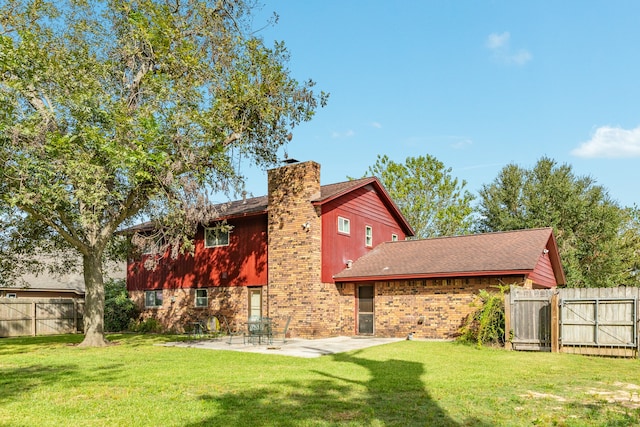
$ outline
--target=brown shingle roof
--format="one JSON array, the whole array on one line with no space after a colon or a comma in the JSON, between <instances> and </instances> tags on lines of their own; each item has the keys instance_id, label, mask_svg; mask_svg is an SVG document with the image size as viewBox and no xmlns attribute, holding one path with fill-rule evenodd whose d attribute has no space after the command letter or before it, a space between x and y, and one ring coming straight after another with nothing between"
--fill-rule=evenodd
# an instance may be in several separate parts
<instances>
[{"instance_id":1,"label":"brown shingle roof","mask_svg":"<svg viewBox=\"0 0 640 427\"><path fill-rule=\"evenodd\" d=\"M509 272L529 272L533 270L552 236L552 228L535 229L428 239L391 242L380 244L370 252L353 263L352 267L344 270L335 276L336 281L358 280L380 278L417 278L460 275L467 276L476 273L480 275L499 274Z\"/></svg>"},{"instance_id":2,"label":"brown shingle roof","mask_svg":"<svg viewBox=\"0 0 640 427\"><path fill-rule=\"evenodd\" d=\"M321 196L313 202L324 202L339 196L348 192L354 189L368 184L372 182L376 181L376 179L372 177L368 177L359 179L331 184L321 186Z\"/></svg>"}]
</instances>

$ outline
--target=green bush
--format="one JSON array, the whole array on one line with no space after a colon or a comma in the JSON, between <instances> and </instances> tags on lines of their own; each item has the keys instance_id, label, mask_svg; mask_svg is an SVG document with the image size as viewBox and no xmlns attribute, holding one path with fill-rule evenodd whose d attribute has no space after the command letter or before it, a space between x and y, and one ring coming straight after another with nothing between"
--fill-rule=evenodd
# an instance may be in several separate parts
<instances>
[{"instance_id":1,"label":"green bush","mask_svg":"<svg viewBox=\"0 0 640 427\"><path fill-rule=\"evenodd\" d=\"M131 320L129 325L129 329L134 332L145 333L158 333L163 332L163 327L157 319L153 318L147 318L147 319L140 321Z\"/></svg>"},{"instance_id":2,"label":"green bush","mask_svg":"<svg viewBox=\"0 0 640 427\"><path fill-rule=\"evenodd\" d=\"M127 330L132 320L138 317L138 310L135 304L128 296L124 280L111 280L105 283L105 300L104 327L106 331L113 332L118 332Z\"/></svg>"},{"instance_id":3,"label":"green bush","mask_svg":"<svg viewBox=\"0 0 640 427\"><path fill-rule=\"evenodd\" d=\"M504 345L505 339L505 318L504 295L507 287L500 287L498 292L490 292L486 290L481 290L474 304L478 309L468 316L460 331L460 335L459 340L464 342L477 344L479 346L490 344L497 345Z\"/></svg>"}]
</instances>

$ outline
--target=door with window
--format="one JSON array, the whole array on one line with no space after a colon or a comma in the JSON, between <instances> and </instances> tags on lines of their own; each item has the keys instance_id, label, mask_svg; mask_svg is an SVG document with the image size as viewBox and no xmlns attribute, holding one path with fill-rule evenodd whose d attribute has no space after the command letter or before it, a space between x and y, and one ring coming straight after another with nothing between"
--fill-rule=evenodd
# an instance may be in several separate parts
<instances>
[{"instance_id":1,"label":"door with window","mask_svg":"<svg viewBox=\"0 0 640 427\"><path fill-rule=\"evenodd\" d=\"M256 288L249 288L248 315L248 320L259 320L262 316L262 288L258 287Z\"/></svg>"},{"instance_id":2,"label":"door with window","mask_svg":"<svg viewBox=\"0 0 640 427\"><path fill-rule=\"evenodd\" d=\"M357 287L357 316L358 334L363 335L374 335L374 285L362 285Z\"/></svg>"}]
</instances>

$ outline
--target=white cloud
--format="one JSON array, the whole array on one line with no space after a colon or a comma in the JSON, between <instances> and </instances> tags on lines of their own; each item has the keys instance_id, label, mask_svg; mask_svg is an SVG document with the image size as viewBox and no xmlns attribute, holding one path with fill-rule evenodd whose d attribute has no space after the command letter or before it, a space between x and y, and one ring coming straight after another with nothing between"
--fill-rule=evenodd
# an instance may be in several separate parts
<instances>
[{"instance_id":1,"label":"white cloud","mask_svg":"<svg viewBox=\"0 0 640 427\"><path fill-rule=\"evenodd\" d=\"M595 131L591 139L583 143L578 147L571 151L571 154L579 157L592 158L619 158L640 157L640 126L634 129L628 130L618 127L602 126Z\"/></svg>"},{"instance_id":2,"label":"white cloud","mask_svg":"<svg viewBox=\"0 0 640 427\"><path fill-rule=\"evenodd\" d=\"M351 137L355 135L355 131L351 130L348 130L344 132L340 132L334 131L331 136L335 139Z\"/></svg>"},{"instance_id":3,"label":"white cloud","mask_svg":"<svg viewBox=\"0 0 640 427\"><path fill-rule=\"evenodd\" d=\"M491 34L487 37L486 46L492 53L494 58L503 63L510 65L517 65L522 66L533 59L533 55L528 50L524 49L513 50L510 45L510 32L503 32L502 34L494 33Z\"/></svg>"},{"instance_id":4,"label":"white cloud","mask_svg":"<svg viewBox=\"0 0 640 427\"><path fill-rule=\"evenodd\" d=\"M501 34L494 33L490 34L487 39L487 47L492 50L500 49L504 47L508 47L509 44L510 34L509 32L505 32Z\"/></svg>"},{"instance_id":5,"label":"white cloud","mask_svg":"<svg viewBox=\"0 0 640 427\"><path fill-rule=\"evenodd\" d=\"M377 129L381 129L382 128L382 124L378 122L373 122L372 121L371 126Z\"/></svg>"}]
</instances>

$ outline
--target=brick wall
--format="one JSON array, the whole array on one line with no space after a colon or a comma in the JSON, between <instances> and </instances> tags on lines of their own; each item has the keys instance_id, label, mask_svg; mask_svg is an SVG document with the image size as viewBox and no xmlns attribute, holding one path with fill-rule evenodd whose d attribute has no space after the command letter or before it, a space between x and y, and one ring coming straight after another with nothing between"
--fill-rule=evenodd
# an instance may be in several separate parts
<instances>
[{"instance_id":1,"label":"brick wall","mask_svg":"<svg viewBox=\"0 0 640 427\"><path fill-rule=\"evenodd\" d=\"M393 337L405 337L411 332L415 332L415 338L444 339L455 338L466 317L475 310L472 306L476 296L481 289L496 290L499 284L522 282L523 277L502 277L493 279L487 278L455 278L439 280L428 280L375 282L375 316L374 331L376 336ZM341 284L343 302L346 306L344 311L344 334L351 330L352 335L356 326L347 319L350 307L352 318L356 317L354 302L349 307L349 301L355 301L355 285L351 283Z\"/></svg>"},{"instance_id":2,"label":"brick wall","mask_svg":"<svg viewBox=\"0 0 640 427\"><path fill-rule=\"evenodd\" d=\"M248 287L217 287L208 289L208 307L195 307L195 289L163 289L163 303L161 307L153 308L145 308L145 291L129 291L130 297L142 312L141 319L156 318L165 331L173 331L179 333L187 332L192 326L192 322L199 321L205 321L211 316L223 314L231 322L241 322L246 320L246 314L248 310Z\"/></svg>"},{"instance_id":3,"label":"brick wall","mask_svg":"<svg viewBox=\"0 0 640 427\"><path fill-rule=\"evenodd\" d=\"M309 338L335 335L338 327L336 320L340 309L337 299L338 293L334 284L322 284L321 279L321 222L320 213L311 202L320 196L320 165L314 162L306 162L293 164L268 171L268 195L269 199L268 218L268 261L269 275L267 295L264 299L268 316L278 318L292 317L289 329L291 337L305 337Z\"/></svg>"}]
</instances>

